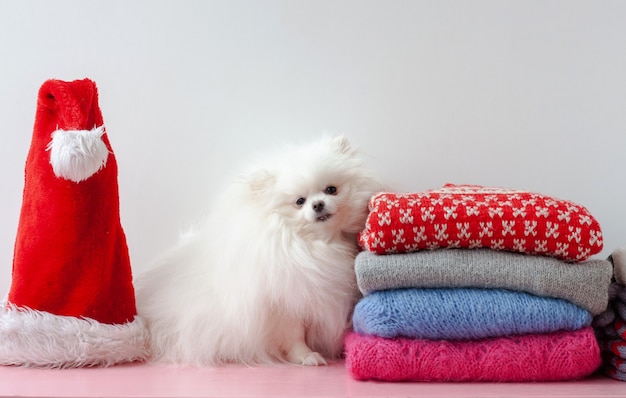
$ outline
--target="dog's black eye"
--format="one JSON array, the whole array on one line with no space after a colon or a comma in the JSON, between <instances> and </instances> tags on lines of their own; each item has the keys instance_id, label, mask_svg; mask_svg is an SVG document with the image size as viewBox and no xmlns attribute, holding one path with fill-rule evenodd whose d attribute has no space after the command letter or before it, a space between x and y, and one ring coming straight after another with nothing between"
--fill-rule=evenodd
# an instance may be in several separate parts
<instances>
[{"instance_id":1,"label":"dog's black eye","mask_svg":"<svg viewBox=\"0 0 626 398\"><path fill-rule=\"evenodd\" d=\"M299 206L301 206L305 203L306 199L304 197L300 197L296 200L295 204Z\"/></svg>"},{"instance_id":2,"label":"dog's black eye","mask_svg":"<svg viewBox=\"0 0 626 398\"><path fill-rule=\"evenodd\" d=\"M334 186L327 186L324 192L327 194L331 195L335 195L337 192L337 188Z\"/></svg>"}]
</instances>

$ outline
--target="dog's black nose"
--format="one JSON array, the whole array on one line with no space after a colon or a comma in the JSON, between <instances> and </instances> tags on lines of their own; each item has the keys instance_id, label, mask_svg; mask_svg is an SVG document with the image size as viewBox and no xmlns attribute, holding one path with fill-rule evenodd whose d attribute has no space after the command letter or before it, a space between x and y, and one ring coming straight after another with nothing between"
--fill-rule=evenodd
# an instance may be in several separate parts
<instances>
[{"instance_id":1,"label":"dog's black nose","mask_svg":"<svg viewBox=\"0 0 626 398\"><path fill-rule=\"evenodd\" d=\"M324 201L319 201L317 202L316 202L312 205L315 212L319 213L322 212L325 206L325 205Z\"/></svg>"}]
</instances>

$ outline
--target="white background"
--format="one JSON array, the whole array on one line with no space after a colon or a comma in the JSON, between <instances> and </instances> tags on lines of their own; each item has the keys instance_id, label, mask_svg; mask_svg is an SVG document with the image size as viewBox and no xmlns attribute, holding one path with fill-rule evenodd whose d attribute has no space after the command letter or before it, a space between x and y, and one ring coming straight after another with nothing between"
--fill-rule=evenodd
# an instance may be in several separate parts
<instances>
[{"instance_id":1,"label":"white background","mask_svg":"<svg viewBox=\"0 0 626 398\"><path fill-rule=\"evenodd\" d=\"M310 141L324 132L345 133L368 157L368 165L395 191L422 191L447 183L478 184L529 190L568 199L586 206L600 222L606 242L601 258L626 242L626 161L623 156L626 145L626 1L296 1L4 1L0 3L0 217L0 291L9 290L13 246L21 202L24 164L31 138L38 88L48 77L69 80L88 77L97 82L105 124L118 161L121 211L135 273L177 240L178 234L199 218L213 194L253 154L285 144Z\"/></svg>"}]
</instances>

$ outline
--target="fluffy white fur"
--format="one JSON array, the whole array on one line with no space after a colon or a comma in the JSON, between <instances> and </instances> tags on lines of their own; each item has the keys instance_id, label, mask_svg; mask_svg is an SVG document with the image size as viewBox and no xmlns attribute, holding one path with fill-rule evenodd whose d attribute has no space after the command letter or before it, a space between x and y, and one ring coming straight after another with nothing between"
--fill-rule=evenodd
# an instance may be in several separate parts
<instances>
[{"instance_id":1,"label":"fluffy white fur","mask_svg":"<svg viewBox=\"0 0 626 398\"><path fill-rule=\"evenodd\" d=\"M50 152L50 160L54 173L58 177L76 182L80 182L86 180L105 166L108 156L109 151L102 139L104 132L104 125L90 130L57 130L52 133L52 139L47 148Z\"/></svg>"},{"instance_id":2,"label":"fluffy white fur","mask_svg":"<svg viewBox=\"0 0 626 398\"><path fill-rule=\"evenodd\" d=\"M249 364L290 363L320 366L342 354L344 333L358 295L354 271L354 258L357 252L356 235L363 228L368 200L380 187L363 167L361 158L344 137L335 137L283 152L247 172L227 189L212 209L208 222L164 256L151 268L138 276L136 283L138 311L148 322L153 360L197 366L236 362Z\"/></svg>"},{"instance_id":3,"label":"fluffy white fur","mask_svg":"<svg viewBox=\"0 0 626 398\"><path fill-rule=\"evenodd\" d=\"M64 368L91 366L109 366L114 364L146 359L148 355L148 331L141 317L136 317L133 322L122 325L108 325L89 319L55 315L51 313L16 307L2 302L0 306L0 365L20 365L28 367Z\"/></svg>"}]
</instances>

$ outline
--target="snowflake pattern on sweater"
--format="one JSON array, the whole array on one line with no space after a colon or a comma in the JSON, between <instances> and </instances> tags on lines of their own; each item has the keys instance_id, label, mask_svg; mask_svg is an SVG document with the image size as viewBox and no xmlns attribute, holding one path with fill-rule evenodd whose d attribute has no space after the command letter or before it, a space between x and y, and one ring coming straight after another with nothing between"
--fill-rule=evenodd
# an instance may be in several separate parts
<instances>
[{"instance_id":1,"label":"snowflake pattern on sweater","mask_svg":"<svg viewBox=\"0 0 626 398\"><path fill-rule=\"evenodd\" d=\"M379 254L402 253L443 248L486 248L557 257L566 261L582 261L602 251L603 243L600 225L587 209L573 202L524 191L468 185L455 185L449 184L440 189L417 193L380 193L373 196L369 203L369 213L365 228L359 235L359 243L363 249Z\"/></svg>"}]
</instances>

